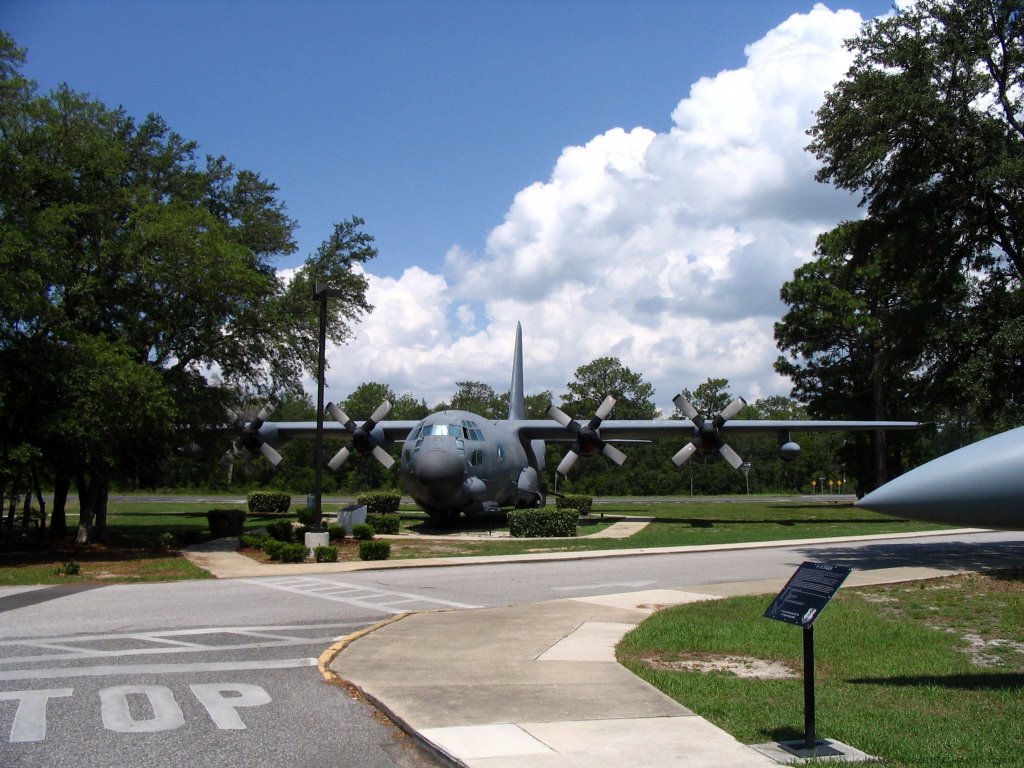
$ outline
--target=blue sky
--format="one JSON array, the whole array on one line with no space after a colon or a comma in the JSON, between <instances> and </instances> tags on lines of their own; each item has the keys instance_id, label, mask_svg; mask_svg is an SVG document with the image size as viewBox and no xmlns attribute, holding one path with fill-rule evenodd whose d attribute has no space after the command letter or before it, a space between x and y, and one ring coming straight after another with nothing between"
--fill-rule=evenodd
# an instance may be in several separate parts
<instances>
[{"instance_id":1,"label":"blue sky","mask_svg":"<svg viewBox=\"0 0 1024 768\"><path fill-rule=\"evenodd\" d=\"M753 65L748 49L796 14L809 15L814 3L791 0L639 0L629 2L567 0L315 2L148 2L4 0L0 23L28 53L26 72L45 91L62 82L137 116L158 112L176 132L277 184L291 216L298 220L298 253L278 266L293 266L322 242L335 222L358 214L376 239L381 256L371 265L377 311L333 367L340 390L375 379L435 402L454 390L454 380L475 379L505 389L515 320L523 320L527 343L527 389L561 391L575 367L603 354L615 354L655 383L661 406L683 385L692 389L709 376L726 376L749 397L788 389L770 368L777 351L760 349L751 361L745 338L770 347L770 322L778 318L779 277L807 258L807 235L793 236L796 219L811 220L820 231L856 208L812 187L770 182L761 203L716 223L713 211L683 222L693 205L656 220L643 217L692 193L697 203L718 198L693 180L596 198L561 196L595 152L650 167L679 151L679 167L695 167L708 157L726 156L717 136L734 149L747 143L772 144L763 131L736 136L727 111L718 113L726 128L707 128L701 104L722 103L745 71L774 72L781 56L803 56L831 24L856 31L849 18L829 12L849 7L865 18L888 11L888 0L849 0L822 7L774 53ZM683 223L663 243L689 238L706 245L678 255L680 265L696 265L689 285L721 286L727 303L744 304L751 283L769 300L745 317L738 306L723 315L713 291L684 303L667 263L647 281L663 285L649 296L615 295L616 267L668 246L631 247L656 237L669 220ZM787 194L795 201L815 199L804 216L782 215L773 230L750 223ZM730 190L747 184L744 160L733 160L709 174ZM783 265L749 253L775 238L794 251ZM369 370L341 373L350 354L376 360ZM778 70L779 99L792 99L793 72ZM689 320L706 344L688 345L688 335L667 331ZM576 262L572 251L592 247L600 259ZM746 253L740 290L736 265L724 264L742 251ZM777 152L775 165L794 162L798 148ZM759 80L756 93L775 95L774 81ZM609 290L600 307L582 297ZM716 371L705 367L708 353L723 358ZM744 121L742 95L730 108ZM565 264L572 276L537 264ZM586 311L562 311L577 301ZM531 388L531 363L540 369ZM409 299L419 290L428 304ZM819 66L809 59L808 80Z\"/></svg>"}]
</instances>

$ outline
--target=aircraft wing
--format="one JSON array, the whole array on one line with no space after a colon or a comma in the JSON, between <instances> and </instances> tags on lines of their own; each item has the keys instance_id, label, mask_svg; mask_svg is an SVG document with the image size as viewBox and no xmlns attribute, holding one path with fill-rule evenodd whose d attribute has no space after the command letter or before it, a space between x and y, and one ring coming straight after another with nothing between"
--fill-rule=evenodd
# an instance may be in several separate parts
<instances>
[{"instance_id":1,"label":"aircraft wing","mask_svg":"<svg viewBox=\"0 0 1024 768\"><path fill-rule=\"evenodd\" d=\"M259 431L261 439L276 446L291 438L316 438L316 421L308 422L268 422L262 425ZM404 441L408 434L419 422L415 421L381 421L376 423L375 431L382 431L388 443ZM352 435L342 425L330 418L325 418L323 424L324 440L350 439ZM356 428L361 427L364 422L355 422Z\"/></svg>"},{"instance_id":2,"label":"aircraft wing","mask_svg":"<svg viewBox=\"0 0 1024 768\"><path fill-rule=\"evenodd\" d=\"M774 420L742 420L732 419L719 428L722 433L759 433L886 430L912 430L923 426L921 422L901 421ZM648 440L672 437L692 437L699 428L690 420L666 420L604 420L600 425L600 435L606 440ZM539 439L555 441L573 441L576 437L576 432L552 420L519 420L504 422L528 439ZM587 425L587 421L577 420L577 424L582 428Z\"/></svg>"}]
</instances>

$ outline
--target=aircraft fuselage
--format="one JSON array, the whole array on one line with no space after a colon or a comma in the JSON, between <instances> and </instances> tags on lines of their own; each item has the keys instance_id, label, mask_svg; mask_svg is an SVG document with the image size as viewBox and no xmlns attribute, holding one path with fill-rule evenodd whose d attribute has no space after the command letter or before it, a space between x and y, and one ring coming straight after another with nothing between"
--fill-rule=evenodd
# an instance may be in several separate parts
<instances>
[{"instance_id":1,"label":"aircraft fuselage","mask_svg":"<svg viewBox=\"0 0 1024 768\"><path fill-rule=\"evenodd\" d=\"M447 410L429 415L416 425L405 440L401 455L401 475L405 492L429 513L475 513L487 508L543 506L544 494L540 486L538 458L530 443L524 445L513 428L466 411Z\"/></svg>"}]
</instances>

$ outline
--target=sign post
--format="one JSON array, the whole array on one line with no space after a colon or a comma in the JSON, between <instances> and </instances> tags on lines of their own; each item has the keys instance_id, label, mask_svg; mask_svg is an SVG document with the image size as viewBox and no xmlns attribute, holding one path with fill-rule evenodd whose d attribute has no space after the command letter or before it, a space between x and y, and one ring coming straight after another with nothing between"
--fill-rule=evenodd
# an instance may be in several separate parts
<instances>
[{"instance_id":1,"label":"sign post","mask_svg":"<svg viewBox=\"0 0 1024 768\"><path fill-rule=\"evenodd\" d=\"M804 678L804 739L800 741L783 742L779 746L800 757L834 756L842 753L817 741L815 730L814 659L813 624L851 571L848 567L821 563L803 562L765 612L765 617L800 626L803 632Z\"/></svg>"}]
</instances>

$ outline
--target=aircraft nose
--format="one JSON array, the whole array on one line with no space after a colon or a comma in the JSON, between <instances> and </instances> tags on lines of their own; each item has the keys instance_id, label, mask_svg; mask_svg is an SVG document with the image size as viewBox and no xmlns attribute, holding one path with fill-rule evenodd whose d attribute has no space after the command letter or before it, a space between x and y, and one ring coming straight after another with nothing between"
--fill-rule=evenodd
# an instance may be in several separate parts
<instances>
[{"instance_id":1,"label":"aircraft nose","mask_svg":"<svg viewBox=\"0 0 1024 768\"><path fill-rule=\"evenodd\" d=\"M419 453L415 459L414 472L417 483L422 491L434 502L445 502L457 494L461 488L464 478L464 466L462 458L448 451L438 450L431 450Z\"/></svg>"}]
</instances>

